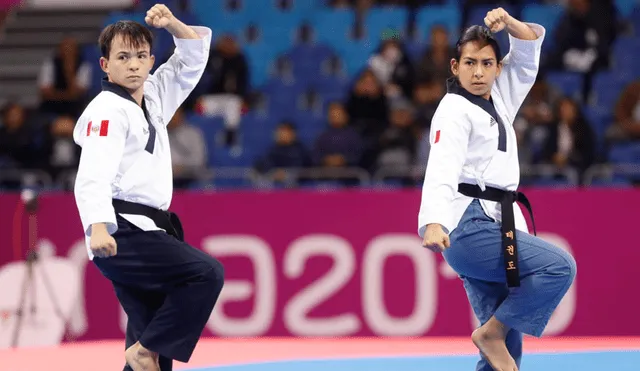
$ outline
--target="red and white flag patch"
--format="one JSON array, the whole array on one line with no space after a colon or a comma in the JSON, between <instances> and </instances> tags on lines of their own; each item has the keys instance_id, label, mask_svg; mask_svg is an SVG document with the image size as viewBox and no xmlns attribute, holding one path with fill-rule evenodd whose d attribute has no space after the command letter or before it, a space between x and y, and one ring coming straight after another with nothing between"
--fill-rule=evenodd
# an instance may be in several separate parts
<instances>
[{"instance_id":1,"label":"red and white flag patch","mask_svg":"<svg viewBox=\"0 0 640 371\"><path fill-rule=\"evenodd\" d=\"M440 130L437 130L435 134L435 137L434 144L439 142L440 138Z\"/></svg>"},{"instance_id":2,"label":"red and white flag patch","mask_svg":"<svg viewBox=\"0 0 640 371\"><path fill-rule=\"evenodd\" d=\"M87 127L87 136L107 136L108 134L109 120L103 120L98 124L94 124L91 120L89 123Z\"/></svg>"}]
</instances>

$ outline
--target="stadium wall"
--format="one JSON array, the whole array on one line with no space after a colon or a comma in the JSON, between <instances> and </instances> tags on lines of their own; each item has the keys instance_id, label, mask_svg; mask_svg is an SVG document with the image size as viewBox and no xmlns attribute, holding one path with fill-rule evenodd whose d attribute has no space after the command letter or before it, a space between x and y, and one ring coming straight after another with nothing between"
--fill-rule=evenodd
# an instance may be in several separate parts
<instances>
[{"instance_id":1,"label":"stadium wall","mask_svg":"<svg viewBox=\"0 0 640 371\"><path fill-rule=\"evenodd\" d=\"M416 231L416 218L420 197L420 190L394 191L370 190L323 192L301 190L276 192L183 193L175 194L172 209L182 216L187 242L219 258L226 267L226 285L218 306L205 331L204 336L252 337L265 336L466 336L474 329L475 319L467 303L461 283L440 256L422 249ZM9 346L14 338L20 297L25 297L24 307L38 309L27 313L20 330L19 345L50 345L68 341L124 338L125 317L108 282L87 259L82 231L73 197L69 194L42 195L39 199L37 212L32 216L26 211L19 195L3 194L0 198L0 285L4 294L0 297L0 348ZM549 336L619 336L640 334L640 321L636 320L640 303L636 283L628 278L640 259L640 251L633 235L640 203L640 190L599 189L577 190L532 189L527 192L534 206L538 235L572 252L579 264L576 282L554 315L547 329ZM39 258L34 265L35 281L27 290L23 284L27 266L23 258L30 243L38 248Z\"/></svg>"}]
</instances>

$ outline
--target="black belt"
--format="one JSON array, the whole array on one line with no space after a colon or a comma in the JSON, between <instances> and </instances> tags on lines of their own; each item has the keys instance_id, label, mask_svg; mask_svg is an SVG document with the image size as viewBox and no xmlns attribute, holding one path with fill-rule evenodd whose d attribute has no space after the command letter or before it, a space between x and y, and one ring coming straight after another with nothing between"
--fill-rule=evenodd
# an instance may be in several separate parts
<instances>
[{"instance_id":1,"label":"black belt","mask_svg":"<svg viewBox=\"0 0 640 371\"><path fill-rule=\"evenodd\" d=\"M184 242L184 232L180 221L178 217L175 213L158 209L145 205L117 199L113 199L113 206L116 213L125 214L142 215L150 218L156 225L158 227L165 230L168 234L173 236L179 240Z\"/></svg>"},{"instance_id":2,"label":"black belt","mask_svg":"<svg viewBox=\"0 0 640 371\"><path fill-rule=\"evenodd\" d=\"M531 205L529 201L523 193L515 191L508 191L490 187L486 187L486 191L482 191L479 186L465 183L458 184L458 192L466 196L474 198L497 202L501 203L502 215L501 232L507 283L509 287L520 287L520 282L518 264L517 241L516 237L515 218L513 210L513 202L520 202L526 207L529 212L533 226L534 236L536 232L535 224Z\"/></svg>"}]
</instances>

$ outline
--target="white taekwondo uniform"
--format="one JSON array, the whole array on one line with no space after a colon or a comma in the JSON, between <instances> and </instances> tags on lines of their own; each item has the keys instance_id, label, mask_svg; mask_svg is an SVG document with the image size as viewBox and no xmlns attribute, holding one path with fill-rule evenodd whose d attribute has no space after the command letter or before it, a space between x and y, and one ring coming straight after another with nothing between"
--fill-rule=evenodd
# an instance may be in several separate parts
<instances>
[{"instance_id":1,"label":"white taekwondo uniform","mask_svg":"<svg viewBox=\"0 0 640 371\"><path fill-rule=\"evenodd\" d=\"M167 210L171 203L173 188L171 156L166 126L178 108L193 90L201 78L208 60L212 32L208 27L192 26L201 39L174 39L176 47L174 54L145 81L143 107L139 106L125 89L106 80L102 81L103 91L92 100L78 120L74 130L74 141L83 148L74 189L76 201L87 243L89 258L94 259L89 247L92 223L106 223L109 233L113 234L118 229L112 199L119 199L149 206L156 209ZM144 231L159 230L155 223L146 216L124 214L123 217Z\"/></svg>"},{"instance_id":2,"label":"white taekwondo uniform","mask_svg":"<svg viewBox=\"0 0 640 371\"><path fill-rule=\"evenodd\" d=\"M539 37L534 40L520 40L509 35L510 50L503 60L503 67L492 88L491 94L492 102L472 95L450 80L448 93L442 99L434 115L430 132L431 149L423 186L418 222L418 234L423 237L427 224L440 223L449 234L456 228L462 216L473 199L458 192L458 183L476 184L484 191L486 186L512 191L518 189L520 174L516 137L513 122L520 107L536 80L545 29L538 24L528 24ZM494 201L480 200L483 210L496 221L501 220L500 204ZM528 232L526 222L520 208L514 203L516 229Z\"/></svg>"}]
</instances>

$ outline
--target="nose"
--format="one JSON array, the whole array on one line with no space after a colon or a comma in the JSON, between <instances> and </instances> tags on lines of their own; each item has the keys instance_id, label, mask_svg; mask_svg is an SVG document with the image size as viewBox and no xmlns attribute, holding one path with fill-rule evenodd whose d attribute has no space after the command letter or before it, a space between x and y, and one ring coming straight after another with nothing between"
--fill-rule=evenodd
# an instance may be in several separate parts
<instances>
[{"instance_id":1,"label":"nose","mask_svg":"<svg viewBox=\"0 0 640 371\"><path fill-rule=\"evenodd\" d=\"M140 65L139 60L136 58L131 58L129 62L129 69L133 71L137 71L139 69Z\"/></svg>"},{"instance_id":2,"label":"nose","mask_svg":"<svg viewBox=\"0 0 640 371\"><path fill-rule=\"evenodd\" d=\"M478 64L474 72L474 76L478 78L481 78L483 75L483 70L481 65L479 64Z\"/></svg>"}]
</instances>

